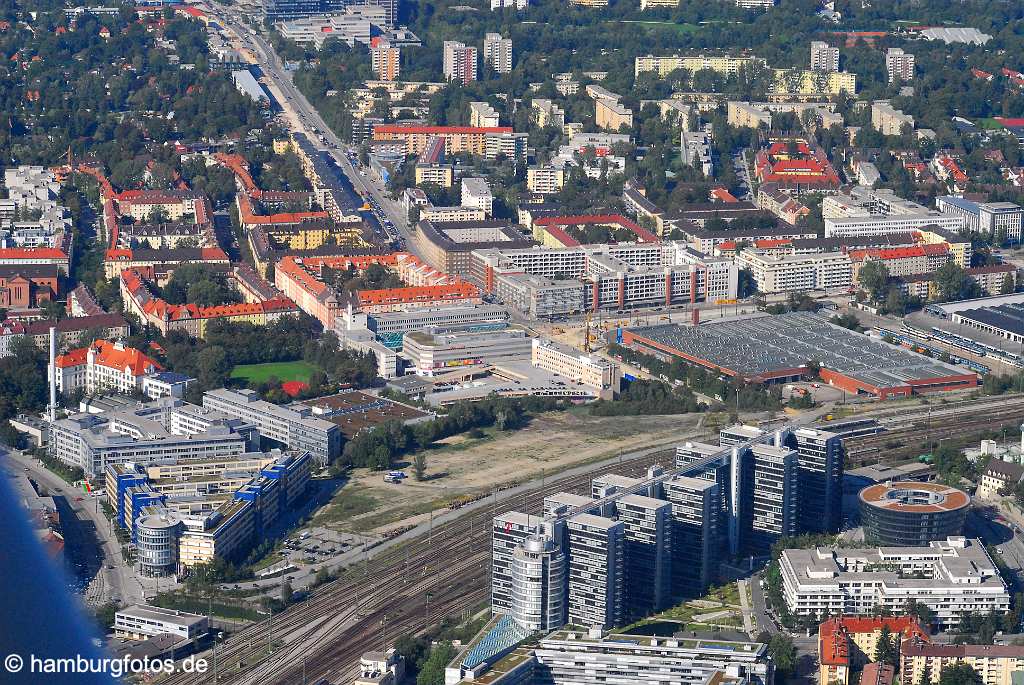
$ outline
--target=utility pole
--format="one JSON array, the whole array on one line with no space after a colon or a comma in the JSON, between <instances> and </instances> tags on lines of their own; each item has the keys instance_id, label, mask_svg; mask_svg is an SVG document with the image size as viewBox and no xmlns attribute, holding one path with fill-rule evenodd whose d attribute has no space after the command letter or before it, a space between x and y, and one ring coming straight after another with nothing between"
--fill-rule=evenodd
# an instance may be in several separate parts
<instances>
[{"instance_id":1,"label":"utility pole","mask_svg":"<svg viewBox=\"0 0 1024 685\"><path fill-rule=\"evenodd\" d=\"M273 610L272 605L270 608L270 613L268 625L267 644L267 653L272 655L272 632Z\"/></svg>"}]
</instances>

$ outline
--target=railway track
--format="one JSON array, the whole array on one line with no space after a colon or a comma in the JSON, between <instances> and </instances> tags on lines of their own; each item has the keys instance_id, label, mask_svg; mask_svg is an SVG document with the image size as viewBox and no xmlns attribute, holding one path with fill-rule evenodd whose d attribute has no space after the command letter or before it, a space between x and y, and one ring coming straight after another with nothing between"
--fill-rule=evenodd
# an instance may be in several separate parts
<instances>
[{"instance_id":1,"label":"railway track","mask_svg":"<svg viewBox=\"0 0 1024 685\"><path fill-rule=\"evenodd\" d=\"M874 435L851 438L846 441L847 453L846 468L854 468L869 464L894 464L930 450L933 443L952 438L960 438L988 430L1006 429L1012 432L1018 430L1024 418L1024 398L1009 398L997 405L987 404L961 410L956 409L936 415L918 415L902 419L898 425L889 425L887 431Z\"/></svg>"},{"instance_id":2,"label":"railway track","mask_svg":"<svg viewBox=\"0 0 1024 685\"><path fill-rule=\"evenodd\" d=\"M310 597L281 614L250 625L218 646L212 681L240 685L317 683L324 679L332 683L349 682L357 673L358 659L365 651L382 648L398 636L419 633L446 618L464 617L466 610L485 603L489 597L490 527L494 515L510 509L540 513L544 496L563 490L589 496L591 478L606 473L641 475L654 463L671 464L673 449L667 448L590 472L554 479L515 498L474 509L402 545L387 550L372 559L349 567L345 576L315 590ZM932 440L1001 425L1017 425L1024 416L1024 395L933 405L930 409L884 413L864 418L880 418L888 430L882 434L848 439L848 462L887 462L884 445L896 441ZM212 682L209 675L177 674L161 681L171 685ZM714 441L712 434L697 439Z\"/></svg>"},{"instance_id":3,"label":"railway track","mask_svg":"<svg viewBox=\"0 0 1024 685\"><path fill-rule=\"evenodd\" d=\"M252 624L219 645L215 662L210 652L212 681L232 684L315 683L324 678L331 682L346 682L355 676L359 657L366 651L394 641L387 636L416 634L448 617L459 617L467 609L485 603L489 596L490 529L493 516L513 508L539 514L545 495L565 491L589 495L591 478L608 472L642 476L653 463L671 464L673 451L670 447L588 473L555 479L515 499L469 511L455 520L364 563L350 566L345 576L314 591L309 598L278 615ZM204 677L179 673L161 681L170 685L211 682L209 671Z\"/></svg>"}]
</instances>

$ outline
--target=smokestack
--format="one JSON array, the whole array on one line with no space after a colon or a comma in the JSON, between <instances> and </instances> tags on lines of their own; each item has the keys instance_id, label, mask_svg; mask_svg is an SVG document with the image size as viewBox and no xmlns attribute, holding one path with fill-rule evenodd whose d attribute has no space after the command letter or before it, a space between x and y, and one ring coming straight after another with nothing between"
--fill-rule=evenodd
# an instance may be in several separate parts
<instances>
[{"instance_id":1,"label":"smokestack","mask_svg":"<svg viewBox=\"0 0 1024 685\"><path fill-rule=\"evenodd\" d=\"M51 423L55 421L56 399L56 328L51 326L50 328L49 349L49 391L50 395L49 410L49 419Z\"/></svg>"}]
</instances>

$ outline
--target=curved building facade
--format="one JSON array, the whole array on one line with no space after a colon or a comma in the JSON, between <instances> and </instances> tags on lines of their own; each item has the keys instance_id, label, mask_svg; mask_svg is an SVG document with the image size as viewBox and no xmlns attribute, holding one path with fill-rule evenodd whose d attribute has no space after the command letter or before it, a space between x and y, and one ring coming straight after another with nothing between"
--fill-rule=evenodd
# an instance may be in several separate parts
<instances>
[{"instance_id":1,"label":"curved building facade","mask_svg":"<svg viewBox=\"0 0 1024 685\"><path fill-rule=\"evenodd\" d=\"M565 556L552 539L542 536L534 536L524 540L522 544L514 553L511 567L512 585L512 605L510 614L520 625L532 631L548 631L564 625L566 618L565 577L566 565Z\"/></svg>"},{"instance_id":2,"label":"curved building facade","mask_svg":"<svg viewBox=\"0 0 1024 685\"><path fill-rule=\"evenodd\" d=\"M163 576L172 574L176 571L178 542L181 525L181 520L171 514L153 514L142 517L135 525L136 539L136 556L141 574L149 576Z\"/></svg>"},{"instance_id":3,"label":"curved building facade","mask_svg":"<svg viewBox=\"0 0 1024 685\"><path fill-rule=\"evenodd\" d=\"M874 484L861 490L859 494L859 507L866 541L884 546L926 546L933 541L963 534L966 517L970 504L970 497L961 490L944 484L901 481Z\"/></svg>"}]
</instances>

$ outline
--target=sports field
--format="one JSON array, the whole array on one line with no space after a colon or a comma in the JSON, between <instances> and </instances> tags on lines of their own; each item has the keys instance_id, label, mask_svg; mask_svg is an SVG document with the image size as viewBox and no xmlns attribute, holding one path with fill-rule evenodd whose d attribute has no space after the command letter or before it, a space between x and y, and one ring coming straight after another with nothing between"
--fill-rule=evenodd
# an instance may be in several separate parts
<instances>
[{"instance_id":1,"label":"sports field","mask_svg":"<svg viewBox=\"0 0 1024 685\"><path fill-rule=\"evenodd\" d=\"M252 383L262 383L274 376L281 382L292 381L300 381L308 383L315 367L304 361L295 361L293 362L281 362L235 366L231 373L231 378L242 379Z\"/></svg>"}]
</instances>

